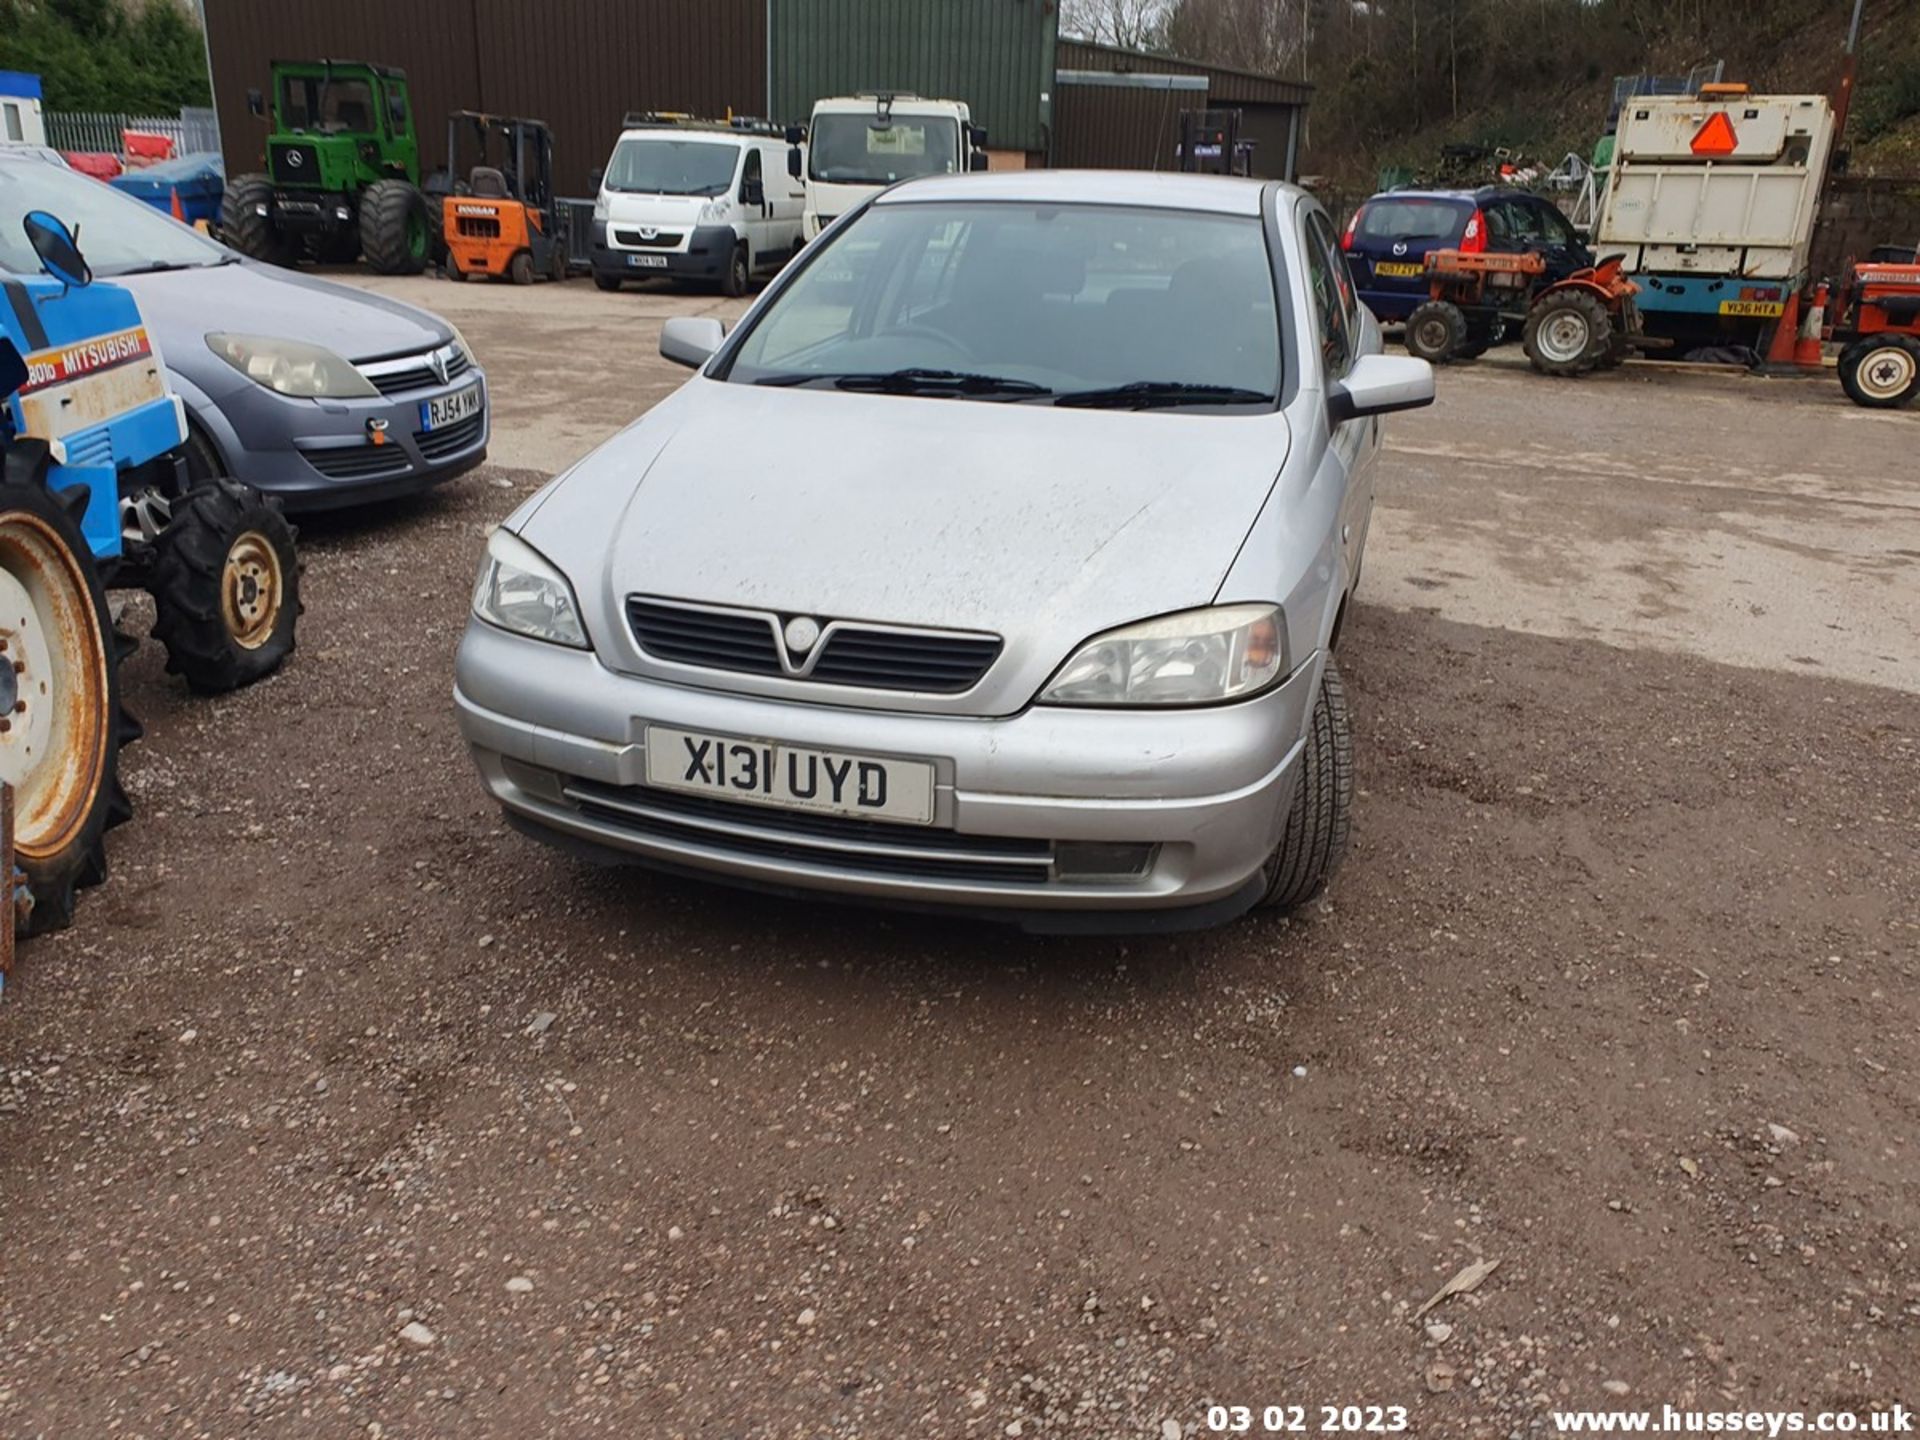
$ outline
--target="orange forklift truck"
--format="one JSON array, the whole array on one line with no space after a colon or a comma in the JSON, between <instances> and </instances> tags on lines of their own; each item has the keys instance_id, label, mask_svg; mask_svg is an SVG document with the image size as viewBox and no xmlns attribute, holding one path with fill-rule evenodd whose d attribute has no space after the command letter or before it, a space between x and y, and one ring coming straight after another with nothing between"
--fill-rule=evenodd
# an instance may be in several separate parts
<instances>
[{"instance_id":1,"label":"orange forklift truck","mask_svg":"<svg viewBox=\"0 0 1920 1440\"><path fill-rule=\"evenodd\" d=\"M552 137L543 121L460 110L449 117L446 175L451 189L442 200L446 251L444 270L448 278L464 281L472 277L509 278L516 284L530 284L538 276L564 281L570 267L565 210L555 198L552 174ZM471 148L477 161L464 169L464 152Z\"/></svg>"}]
</instances>

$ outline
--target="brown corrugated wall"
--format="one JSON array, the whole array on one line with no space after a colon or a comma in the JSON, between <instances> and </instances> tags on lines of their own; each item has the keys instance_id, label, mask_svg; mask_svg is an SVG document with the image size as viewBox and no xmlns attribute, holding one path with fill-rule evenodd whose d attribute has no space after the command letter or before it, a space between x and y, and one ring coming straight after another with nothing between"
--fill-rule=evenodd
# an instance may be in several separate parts
<instances>
[{"instance_id":1,"label":"brown corrugated wall","mask_svg":"<svg viewBox=\"0 0 1920 1440\"><path fill-rule=\"evenodd\" d=\"M1057 168L1137 169L1171 171L1178 168L1179 116L1184 108L1206 108L1206 91L1095 84L1059 84L1054 93L1054 144L1049 163Z\"/></svg>"},{"instance_id":2,"label":"brown corrugated wall","mask_svg":"<svg viewBox=\"0 0 1920 1440\"><path fill-rule=\"evenodd\" d=\"M537 5L515 0L204 0L208 45L226 165L230 174L261 169L266 124L247 113L246 91L266 87L272 59L347 58L400 66L408 75L427 170L444 161L446 115L452 108L526 114L547 121L554 133L558 187L563 193L590 195L590 173L603 164L628 109L686 110L710 115L766 112L765 0L549 0Z\"/></svg>"}]
</instances>

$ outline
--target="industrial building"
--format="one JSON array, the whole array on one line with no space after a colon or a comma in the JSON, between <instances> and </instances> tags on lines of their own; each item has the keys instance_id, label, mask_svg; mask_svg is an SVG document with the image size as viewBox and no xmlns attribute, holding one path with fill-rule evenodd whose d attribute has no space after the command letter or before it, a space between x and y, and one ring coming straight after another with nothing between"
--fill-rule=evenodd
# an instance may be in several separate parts
<instances>
[{"instance_id":1,"label":"industrial building","mask_svg":"<svg viewBox=\"0 0 1920 1440\"><path fill-rule=\"evenodd\" d=\"M1176 165L1179 111L1225 105L1241 110L1256 175L1284 176L1297 149L1309 87L1302 84L1061 38L1054 0L557 0L536 7L514 0L280 0L204 0L205 25L222 145L229 174L261 169L265 126L248 111L248 91L263 88L273 59L346 57L402 67L409 78L426 162L439 163L448 111L476 109L541 117L555 133L557 183L565 192L585 193L629 110L756 115L783 122L804 119L817 97L871 90L898 90L965 100L986 130L995 167L1057 165L1163 169Z\"/></svg>"}]
</instances>

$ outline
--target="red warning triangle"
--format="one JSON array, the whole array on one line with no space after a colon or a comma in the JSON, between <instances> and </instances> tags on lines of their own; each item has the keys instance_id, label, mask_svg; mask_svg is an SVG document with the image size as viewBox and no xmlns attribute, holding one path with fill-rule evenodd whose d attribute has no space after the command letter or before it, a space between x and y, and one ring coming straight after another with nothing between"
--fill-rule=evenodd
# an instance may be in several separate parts
<instances>
[{"instance_id":1,"label":"red warning triangle","mask_svg":"<svg viewBox=\"0 0 1920 1440\"><path fill-rule=\"evenodd\" d=\"M1706 120L1689 144L1693 154L1705 156L1723 156L1733 154L1738 144L1736 133L1725 111L1716 111Z\"/></svg>"}]
</instances>

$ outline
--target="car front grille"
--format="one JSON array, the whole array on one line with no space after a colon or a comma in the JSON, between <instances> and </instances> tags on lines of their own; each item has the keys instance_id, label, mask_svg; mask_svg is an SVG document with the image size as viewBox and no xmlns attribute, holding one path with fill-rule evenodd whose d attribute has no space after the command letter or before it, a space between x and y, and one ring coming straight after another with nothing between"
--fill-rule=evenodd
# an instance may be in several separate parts
<instances>
[{"instance_id":1,"label":"car front grille","mask_svg":"<svg viewBox=\"0 0 1920 1440\"><path fill-rule=\"evenodd\" d=\"M952 830L803 813L703 798L646 786L618 787L569 779L561 792L584 816L641 838L672 844L693 844L754 859L802 863L854 874L915 879L962 880L1005 885L1044 887L1052 875L1053 843L1047 840L962 834Z\"/></svg>"},{"instance_id":2,"label":"car front grille","mask_svg":"<svg viewBox=\"0 0 1920 1440\"><path fill-rule=\"evenodd\" d=\"M276 183L285 185L316 186L321 183L321 167L317 148L310 144L279 142L270 147L270 165L271 177Z\"/></svg>"},{"instance_id":3,"label":"car front grille","mask_svg":"<svg viewBox=\"0 0 1920 1440\"><path fill-rule=\"evenodd\" d=\"M470 447L478 441L486 423L485 410L436 430L416 433L416 440L422 456L430 462L440 461Z\"/></svg>"},{"instance_id":4,"label":"car front grille","mask_svg":"<svg viewBox=\"0 0 1920 1440\"><path fill-rule=\"evenodd\" d=\"M381 394L390 396L441 387L471 370L471 359L458 344L448 344L435 350L389 360L362 362L356 366L362 374ZM436 353L442 357L445 367L444 380L434 367L431 359Z\"/></svg>"},{"instance_id":5,"label":"car front grille","mask_svg":"<svg viewBox=\"0 0 1920 1440\"><path fill-rule=\"evenodd\" d=\"M804 670L796 656L791 672L783 662L782 617L769 612L715 610L636 596L628 600L628 619L640 648L652 658L709 669L810 680L825 684L937 694L960 694L975 687L1000 654L1000 637L838 623L829 627L810 671Z\"/></svg>"},{"instance_id":6,"label":"car front grille","mask_svg":"<svg viewBox=\"0 0 1920 1440\"><path fill-rule=\"evenodd\" d=\"M650 236L643 235L641 231L630 229L614 229L613 239L620 245L631 248L671 249L679 245L683 237L682 232L660 231Z\"/></svg>"},{"instance_id":7,"label":"car front grille","mask_svg":"<svg viewBox=\"0 0 1920 1440\"><path fill-rule=\"evenodd\" d=\"M301 453L315 469L329 478L343 480L363 480L403 474L411 467L411 461L402 447L392 443L377 445L367 444L304 449Z\"/></svg>"}]
</instances>

